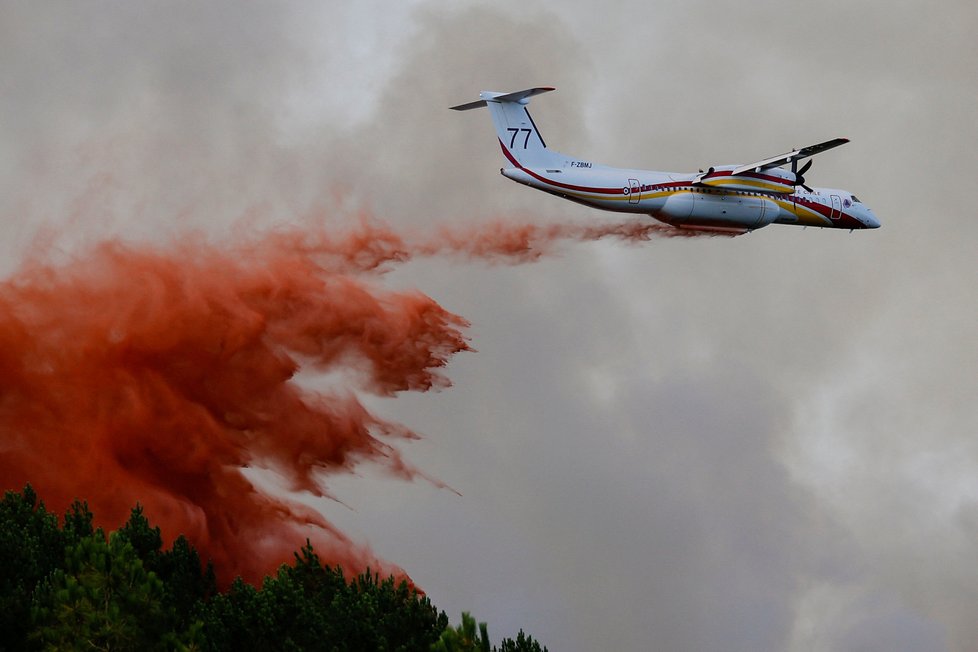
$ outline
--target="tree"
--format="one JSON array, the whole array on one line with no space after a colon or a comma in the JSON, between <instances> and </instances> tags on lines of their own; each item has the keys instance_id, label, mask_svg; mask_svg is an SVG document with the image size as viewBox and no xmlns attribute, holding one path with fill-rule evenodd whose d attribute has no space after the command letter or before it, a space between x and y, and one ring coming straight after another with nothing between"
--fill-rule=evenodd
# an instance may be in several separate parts
<instances>
[{"instance_id":1,"label":"tree","mask_svg":"<svg viewBox=\"0 0 978 652\"><path fill-rule=\"evenodd\" d=\"M62 530L62 537L65 547L77 544L82 539L91 536L96 532L93 525L93 515L88 506L87 502L75 500L66 512L64 516L64 524Z\"/></svg>"},{"instance_id":2,"label":"tree","mask_svg":"<svg viewBox=\"0 0 978 652\"><path fill-rule=\"evenodd\" d=\"M26 644L30 623L30 607L32 595L38 583L63 563L64 545L56 515L47 511L29 484L20 492L6 492L0 504L0 650L22 649Z\"/></svg>"},{"instance_id":3,"label":"tree","mask_svg":"<svg viewBox=\"0 0 978 652\"><path fill-rule=\"evenodd\" d=\"M468 612L462 612L462 623L456 628L446 627L442 632L438 641L431 646L431 652L490 652L490 643L486 623L479 623L479 634L476 633L476 621ZM546 647L541 648L540 644L520 630L516 640L508 638L502 640L500 648L492 647L492 652L548 652Z\"/></svg>"},{"instance_id":4,"label":"tree","mask_svg":"<svg viewBox=\"0 0 978 652\"><path fill-rule=\"evenodd\" d=\"M219 594L202 606L202 615L205 650L257 650L272 643L266 637L266 633L270 628L274 619L267 611L260 593L252 586L237 577L225 593Z\"/></svg>"},{"instance_id":5,"label":"tree","mask_svg":"<svg viewBox=\"0 0 978 652\"><path fill-rule=\"evenodd\" d=\"M542 647L538 642L534 640L532 636L525 635L521 628L519 632L516 640L509 638L503 640L498 652L548 652L546 646Z\"/></svg>"},{"instance_id":6,"label":"tree","mask_svg":"<svg viewBox=\"0 0 978 652\"><path fill-rule=\"evenodd\" d=\"M382 580L375 574L367 572L347 583L341 569L323 566L308 540L291 566L283 565L275 576L266 578L260 591L237 579L226 594L217 595L204 606L203 627L207 648L214 650L257 650L273 648L287 650L388 650L392 651L427 650L447 625L447 618L405 582L396 583L392 577Z\"/></svg>"},{"instance_id":7,"label":"tree","mask_svg":"<svg viewBox=\"0 0 978 652\"><path fill-rule=\"evenodd\" d=\"M66 550L64 569L58 568L38 586L33 600L30 641L46 649L145 650L174 648L179 641L171 629L174 620L166 611L163 604L164 587L154 573L146 571L130 542L121 536L114 536L107 542L99 533L82 539Z\"/></svg>"},{"instance_id":8,"label":"tree","mask_svg":"<svg viewBox=\"0 0 978 652\"><path fill-rule=\"evenodd\" d=\"M479 623L479 634L476 633L476 621L468 612L462 612L462 623L456 628L446 627L442 632L437 642L431 646L431 652L490 652L490 644L486 623Z\"/></svg>"},{"instance_id":9,"label":"tree","mask_svg":"<svg viewBox=\"0 0 978 652\"><path fill-rule=\"evenodd\" d=\"M333 652L368 650L399 652L436 650L446 652L547 652L521 631L516 640L504 639L501 649L491 648L485 623L479 624L466 612L459 627L450 629L447 616L405 581L366 571L348 581L341 569L322 564L308 540L290 565L283 565L257 589L238 578L225 593L218 593L212 564L202 565L196 549L181 535L168 550L163 549L160 528L152 526L138 503L127 522L109 537L93 524L93 516L86 503L76 500L65 513L62 529L29 485L21 492L7 492L0 502L0 652L33 648L104 650L326 650Z\"/></svg>"},{"instance_id":10,"label":"tree","mask_svg":"<svg viewBox=\"0 0 978 652\"><path fill-rule=\"evenodd\" d=\"M215 574L210 562L203 568L198 554L183 535L178 537L169 550L164 551L160 528L151 526L141 507L138 503L131 511L129 519L123 527L116 531L115 535L130 543L146 570L154 573L163 584L165 593L163 603L178 615L180 628L188 626L194 619L194 613L200 603L217 593Z\"/></svg>"},{"instance_id":11,"label":"tree","mask_svg":"<svg viewBox=\"0 0 978 652\"><path fill-rule=\"evenodd\" d=\"M149 568L157 567L163 543L160 528L151 526L144 514L141 505L137 503L135 507L131 510L130 517L126 523L114 533L114 536L128 542L139 559Z\"/></svg>"},{"instance_id":12,"label":"tree","mask_svg":"<svg viewBox=\"0 0 978 652\"><path fill-rule=\"evenodd\" d=\"M201 604L217 594L216 578L213 566L210 562L203 568L198 554L185 537L181 535L176 539L171 548L158 556L154 565L148 565L148 569L156 573L163 583L166 594L166 603L173 608L183 625L188 625L197 618L197 613Z\"/></svg>"}]
</instances>

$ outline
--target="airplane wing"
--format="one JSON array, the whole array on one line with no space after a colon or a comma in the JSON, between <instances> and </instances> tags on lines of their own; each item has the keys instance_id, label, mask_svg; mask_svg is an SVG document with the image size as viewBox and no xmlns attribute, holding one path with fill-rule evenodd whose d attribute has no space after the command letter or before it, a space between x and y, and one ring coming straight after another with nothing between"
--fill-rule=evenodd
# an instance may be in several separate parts
<instances>
[{"instance_id":1,"label":"airplane wing","mask_svg":"<svg viewBox=\"0 0 978 652\"><path fill-rule=\"evenodd\" d=\"M753 163L740 166L731 172L732 175L738 175L751 170L761 170L774 167L778 167L801 159L810 157L827 150L847 143L850 140L846 138L837 138L832 140L794 150L788 153L766 159Z\"/></svg>"}]
</instances>

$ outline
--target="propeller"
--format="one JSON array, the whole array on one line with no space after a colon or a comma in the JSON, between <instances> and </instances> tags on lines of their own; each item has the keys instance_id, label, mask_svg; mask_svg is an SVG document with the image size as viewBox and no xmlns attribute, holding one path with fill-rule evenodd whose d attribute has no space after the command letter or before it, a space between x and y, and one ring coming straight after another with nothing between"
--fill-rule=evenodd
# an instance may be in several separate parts
<instances>
[{"instance_id":1,"label":"propeller","mask_svg":"<svg viewBox=\"0 0 978 652\"><path fill-rule=\"evenodd\" d=\"M810 168L814 160L809 159L805 165L799 170L797 167L797 159L793 159L791 163L791 169L794 174L795 172L796 178L795 185L800 186L810 193L813 193L813 189L806 185L804 175Z\"/></svg>"}]
</instances>

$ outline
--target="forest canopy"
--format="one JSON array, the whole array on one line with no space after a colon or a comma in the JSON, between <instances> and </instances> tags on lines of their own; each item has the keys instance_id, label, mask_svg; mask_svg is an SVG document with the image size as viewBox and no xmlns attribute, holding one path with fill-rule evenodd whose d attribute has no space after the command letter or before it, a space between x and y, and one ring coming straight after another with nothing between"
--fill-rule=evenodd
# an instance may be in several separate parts
<instances>
[{"instance_id":1,"label":"forest canopy","mask_svg":"<svg viewBox=\"0 0 978 652\"><path fill-rule=\"evenodd\" d=\"M0 650L42 649L151 650L346 650L546 652L545 648L521 630L516 639L504 638L499 647L491 647L486 626L463 612L461 625L450 627L448 616L408 582L366 571L348 579L341 568L324 565L309 542L257 587L236 578L226 590L219 589L213 564L204 560L182 535L164 549L160 528L153 526L137 503L124 526L108 534L93 525L94 517L85 502L75 501L61 518L48 510L29 484L21 492L6 492L0 504Z\"/></svg>"}]
</instances>

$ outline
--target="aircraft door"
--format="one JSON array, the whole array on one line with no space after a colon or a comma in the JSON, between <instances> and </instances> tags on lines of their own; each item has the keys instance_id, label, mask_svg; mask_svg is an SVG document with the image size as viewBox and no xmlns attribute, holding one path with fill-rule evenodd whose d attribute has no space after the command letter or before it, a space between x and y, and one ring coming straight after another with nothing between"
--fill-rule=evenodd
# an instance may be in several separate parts
<instances>
[{"instance_id":1,"label":"aircraft door","mask_svg":"<svg viewBox=\"0 0 978 652\"><path fill-rule=\"evenodd\" d=\"M638 204L641 199L641 186L638 180L634 179L629 179L629 204Z\"/></svg>"},{"instance_id":2,"label":"aircraft door","mask_svg":"<svg viewBox=\"0 0 978 652\"><path fill-rule=\"evenodd\" d=\"M839 195L831 195L831 211L830 215L831 219L839 219L841 215L841 199Z\"/></svg>"}]
</instances>

